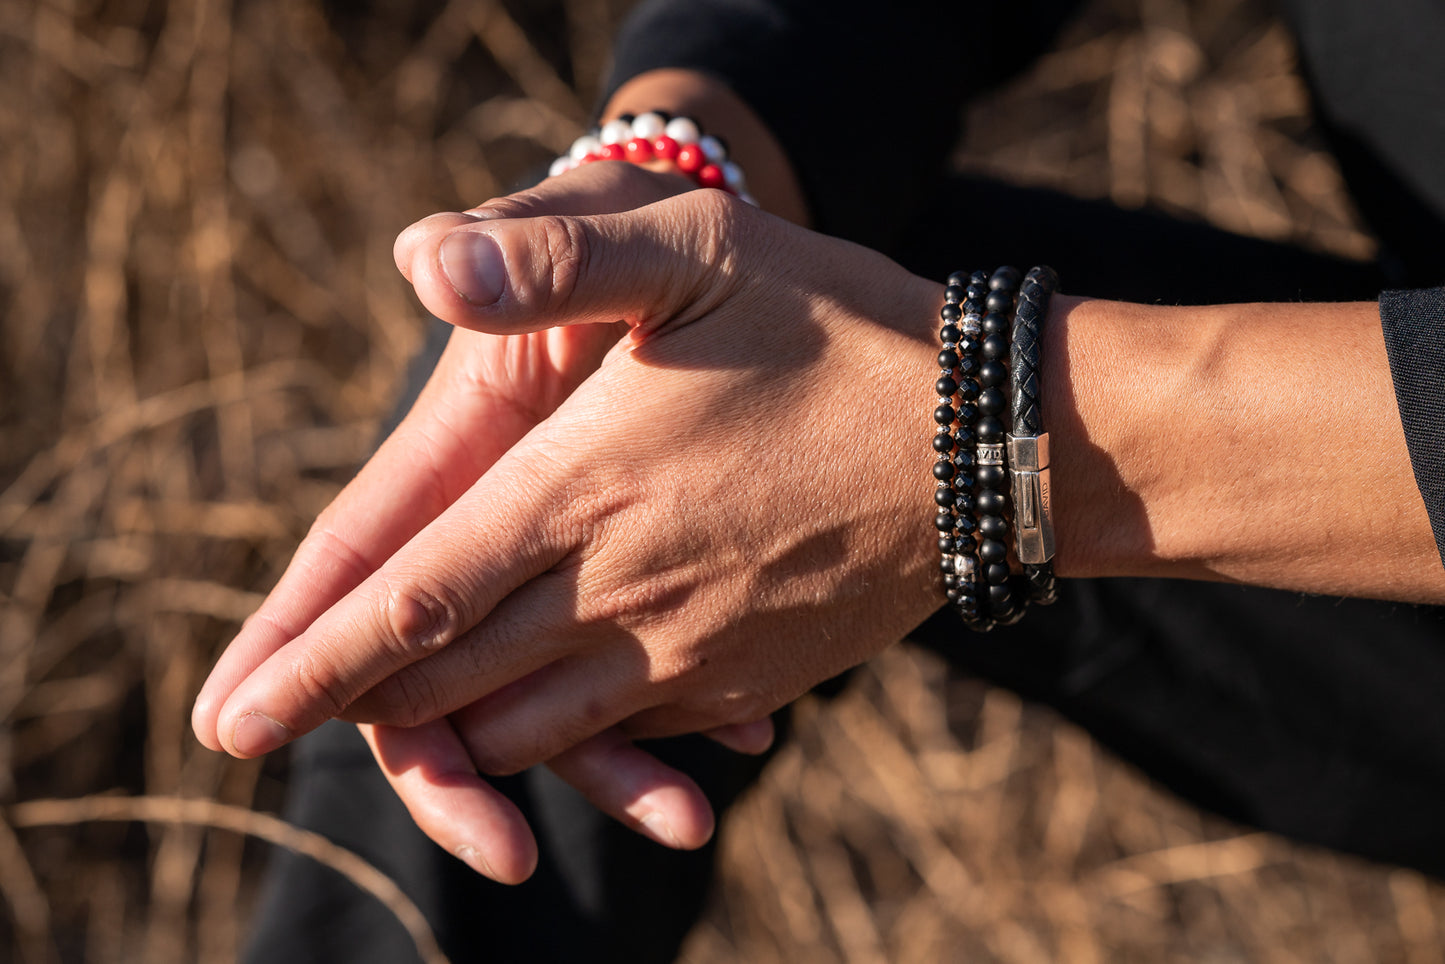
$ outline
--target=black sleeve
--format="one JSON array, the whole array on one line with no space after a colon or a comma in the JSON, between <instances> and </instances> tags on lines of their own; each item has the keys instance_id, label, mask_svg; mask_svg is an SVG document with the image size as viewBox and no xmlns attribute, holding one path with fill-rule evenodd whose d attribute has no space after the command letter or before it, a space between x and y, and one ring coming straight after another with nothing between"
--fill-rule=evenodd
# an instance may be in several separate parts
<instances>
[{"instance_id":1,"label":"black sleeve","mask_svg":"<svg viewBox=\"0 0 1445 964\"><path fill-rule=\"evenodd\" d=\"M1417 484L1422 494L1441 556L1445 563L1445 287L1419 291L1387 291L1380 296L1380 312L1395 391Z\"/></svg>"},{"instance_id":2,"label":"black sleeve","mask_svg":"<svg viewBox=\"0 0 1445 964\"><path fill-rule=\"evenodd\" d=\"M958 134L965 96L1002 81L1042 51L1078 0L975 0L968 2L818 0L647 0L630 16L617 41L608 95L626 80L652 68L691 68L720 78L761 116L795 165L816 229L880 248L889 247L917 201L933 185Z\"/></svg>"}]
</instances>

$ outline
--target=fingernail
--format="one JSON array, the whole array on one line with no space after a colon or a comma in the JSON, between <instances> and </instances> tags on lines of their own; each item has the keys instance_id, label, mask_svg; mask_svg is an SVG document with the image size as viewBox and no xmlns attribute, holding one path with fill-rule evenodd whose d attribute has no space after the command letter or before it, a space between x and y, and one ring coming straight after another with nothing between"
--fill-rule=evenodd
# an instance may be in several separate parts
<instances>
[{"instance_id":1,"label":"fingernail","mask_svg":"<svg viewBox=\"0 0 1445 964\"><path fill-rule=\"evenodd\" d=\"M280 747L290 740L292 733L286 726L258 712L245 714L237 723L232 734L232 746L241 756L252 757L262 755Z\"/></svg>"},{"instance_id":2,"label":"fingernail","mask_svg":"<svg viewBox=\"0 0 1445 964\"><path fill-rule=\"evenodd\" d=\"M439 259L443 272L457 293L471 304L481 306L491 305L501 297L505 286L505 268L500 250L489 236L465 231L458 231L445 238L439 249Z\"/></svg>"},{"instance_id":3,"label":"fingernail","mask_svg":"<svg viewBox=\"0 0 1445 964\"><path fill-rule=\"evenodd\" d=\"M675 849L682 849L682 845L671 824L659 813L654 812L641 818L640 822L651 834L657 840Z\"/></svg>"},{"instance_id":4,"label":"fingernail","mask_svg":"<svg viewBox=\"0 0 1445 964\"><path fill-rule=\"evenodd\" d=\"M454 850L455 855L475 871L491 879L496 879L492 869L478 849L469 845L461 845Z\"/></svg>"}]
</instances>

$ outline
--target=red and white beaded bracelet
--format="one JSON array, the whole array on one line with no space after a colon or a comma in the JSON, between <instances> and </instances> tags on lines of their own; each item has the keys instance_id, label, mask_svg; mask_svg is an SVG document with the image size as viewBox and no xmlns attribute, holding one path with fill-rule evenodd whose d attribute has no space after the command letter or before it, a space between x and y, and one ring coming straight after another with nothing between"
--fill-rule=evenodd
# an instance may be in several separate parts
<instances>
[{"instance_id":1,"label":"red and white beaded bracelet","mask_svg":"<svg viewBox=\"0 0 1445 964\"><path fill-rule=\"evenodd\" d=\"M616 160L642 164L655 160L666 160L700 187L724 190L755 206L759 204L748 192L741 167L729 159L726 146L720 139L702 133L698 124L688 117L668 117L659 112L648 112L635 117L624 115L577 139L566 154L556 158L549 170L549 176L557 176L587 163L604 160Z\"/></svg>"}]
</instances>

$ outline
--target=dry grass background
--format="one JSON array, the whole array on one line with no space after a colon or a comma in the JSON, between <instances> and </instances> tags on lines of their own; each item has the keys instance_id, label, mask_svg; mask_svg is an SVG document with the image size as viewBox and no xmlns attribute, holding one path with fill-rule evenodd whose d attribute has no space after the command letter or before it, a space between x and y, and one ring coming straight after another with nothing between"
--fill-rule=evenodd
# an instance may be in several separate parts
<instances>
[{"instance_id":1,"label":"dry grass background","mask_svg":"<svg viewBox=\"0 0 1445 964\"><path fill-rule=\"evenodd\" d=\"M421 333L418 311L390 262L392 236L417 216L490 197L567 145L585 117L623 1L374 0L363 8L313 0L14 0L0 5L0 796L0 960L150 962L233 960L265 846L290 845L337 866L405 917L409 908L387 881L325 844L262 814L278 810L285 760L240 764L203 751L188 734L187 707L211 659L277 576L307 524L364 456ZM1054 715L973 680L949 679L935 659L900 646L871 663L839 699L799 705L797 734L726 828L718 893L685 950L685 961L1073 961L1440 962L1445 888L1418 875L1303 848L1204 815L1157 790ZM1248 0L1098 0L1060 46L1023 80L976 108L991 136L960 148L959 164L1094 195L1198 214L1238 230L1368 257L1333 165L1315 146L1287 35Z\"/></svg>"}]
</instances>

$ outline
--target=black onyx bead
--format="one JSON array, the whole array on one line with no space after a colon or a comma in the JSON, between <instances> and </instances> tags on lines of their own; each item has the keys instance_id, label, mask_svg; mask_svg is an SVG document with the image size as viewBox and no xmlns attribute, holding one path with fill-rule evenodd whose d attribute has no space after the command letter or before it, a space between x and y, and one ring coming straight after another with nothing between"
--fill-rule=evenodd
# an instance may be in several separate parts
<instances>
[{"instance_id":1,"label":"black onyx bead","mask_svg":"<svg viewBox=\"0 0 1445 964\"><path fill-rule=\"evenodd\" d=\"M981 465L975 467L974 476L976 484L983 489L1003 490L1006 479L1006 474L1004 467L996 465Z\"/></svg>"},{"instance_id":2,"label":"black onyx bead","mask_svg":"<svg viewBox=\"0 0 1445 964\"><path fill-rule=\"evenodd\" d=\"M981 561L985 563L1005 562L1007 553L1005 544L1001 541L994 539L981 539L978 544L978 555Z\"/></svg>"},{"instance_id":3,"label":"black onyx bead","mask_svg":"<svg viewBox=\"0 0 1445 964\"><path fill-rule=\"evenodd\" d=\"M972 490L975 484L972 472L971 470L960 470L952 481L952 485L955 491L965 491Z\"/></svg>"},{"instance_id":4,"label":"black onyx bead","mask_svg":"<svg viewBox=\"0 0 1445 964\"><path fill-rule=\"evenodd\" d=\"M1002 335L1008 333L1011 329L1008 317L1001 312L991 311L984 315L981 321L982 330L987 335L997 334Z\"/></svg>"},{"instance_id":5,"label":"black onyx bead","mask_svg":"<svg viewBox=\"0 0 1445 964\"><path fill-rule=\"evenodd\" d=\"M985 310L985 305L982 300L968 299L961 306L965 315L981 316Z\"/></svg>"},{"instance_id":6,"label":"black onyx bead","mask_svg":"<svg viewBox=\"0 0 1445 964\"><path fill-rule=\"evenodd\" d=\"M996 540L1002 540L1006 538L1008 531L1008 525L1000 515L987 514L980 517L978 533L986 538Z\"/></svg>"},{"instance_id":7,"label":"black onyx bead","mask_svg":"<svg viewBox=\"0 0 1445 964\"><path fill-rule=\"evenodd\" d=\"M979 442L990 444L1002 442L1004 434L1003 422L997 417L990 415L985 415L974 422L974 429Z\"/></svg>"},{"instance_id":8,"label":"black onyx bead","mask_svg":"<svg viewBox=\"0 0 1445 964\"><path fill-rule=\"evenodd\" d=\"M934 411L934 418L937 423L945 426L950 425L956 420L956 414L951 405L943 404L936 407Z\"/></svg>"},{"instance_id":9,"label":"black onyx bead","mask_svg":"<svg viewBox=\"0 0 1445 964\"><path fill-rule=\"evenodd\" d=\"M945 349L939 353L937 360L940 368L947 369L952 369L959 363L959 356L957 352L951 349Z\"/></svg>"},{"instance_id":10,"label":"black onyx bead","mask_svg":"<svg viewBox=\"0 0 1445 964\"><path fill-rule=\"evenodd\" d=\"M952 396L957 390L958 386L956 381L950 377L945 376L938 379L935 384L936 392L939 396L946 397Z\"/></svg>"},{"instance_id":11,"label":"black onyx bead","mask_svg":"<svg viewBox=\"0 0 1445 964\"><path fill-rule=\"evenodd\" d=\"M950 603L957 603L960 598L959 589L956 587L948 587L945 591L946 597Z\"/></svg>"},{"instance_id":12,"label":"black onyx bead","mask_svg":"<svg viewBox=\"0 0 1445 964\"><path fill-rule=\"evenodd\" d=\"M959 352L966 356L975 355L981 350L981 345L977 338L971 337L963 337L956 340Z\"/></svg>"},{"instance_id":13,"label":"black onyx bead","mask_svg":"<svg viewBox=\"0 0 1445 964\"><path fill-rule=\"evenodd\" d=\"M997 516L1002 516L1007 508L1007 498L1004 493L989 488L979 492L976 499L978 511L983 514Z\"/></svg>"},{"instance_id":14,"label":"black onyx bead","mask_svg":"<svg viewBox=\"0 0 1445 964\"><path fill-rule=\"evenodd\" d=\"M953 560L952 556L944 556L940 561L940 570L945 573L953 573L954 569Z\"/></svg>"},{"instance_id":15,"label":"black onyx bead","mask_svg":"<svg viewBox=\"0 0 1445 964\"><path fill-rule=\"evenodd\" d=\"M934 463L932 473L935 479L942 481L946 481L952 479L956 473L956 470L953 463L947 460L939 460Z\"/></svg>"},{"instance_id":16,"label":"black onyx bead","mask_svg":"<svg viewBox=\"0 0 1445 964\"><path fill-rule=\"evenodd\" d=\"M618 119L630 125L635 121L636 115L628 113L619 115Z\"/></svg>"},{"instance_id":17,"label":"black onyx bead","mask_svg":"<svg viewBox=\"0 0 1445 964\"><path fill-rule=\"evenodd\" d=\"M976 507L976 499L973 494L966 492L960 492L954 491L954 507L956 511L966 513L972 513Z\"/></svg>"},{"instance_id":18,"label":"black onyx bead","mask_svg":"<svg viewBox=\"0 0 1445 964\"><path fill-rule=\"evenodd\" d=\"M1012 609L1013 600L1012 593L1008 583L989 585L989 595L991 606L996 614L1002 615L1003 611Z\"/></svg>"},{"instance_id":19,"label":"black onyx bead","mask_svg":"<svg viewBox=\"0 0 1445 964\"><path fill-rule=\"evenodd\" d=\"M981 364L977 357L971 354L966 354L960 358L960 362L956 368L960 375L967 376L971 376L978 372Z\"/></svg>"},{"instance_id":20,"label":"black onyx bead","mask_svg":"<svg viewBox=\"0 0 1445 964\"><path fill-rule=\"evenodd\" d=\"M950 344L956 344L960 342L962 331L955 325L947 324L942 326L939 333L941 341ZM971 351L971 349L963 349L966 351Z\"/></svg>"},{"instance_id":21,"label":"black onyx bead","mask_svg":"<svg viewBox=\"0 0 1445 964\"><path fill-rule=\"evenodd\" d=\"M935 489L935 502L940 506L946 508L954 504L956 498L956 494L950 486L940 486Z\"/></svg>"},{"instance_id":22,"label":"black onyx bead","mask_svg":"<svg viewBox=\"0 0 1445 964\"><path fill-rule=\"evenodd\" d=\"M946 589L955 588L959 582L959 577L950 571L946 571L943 577L943 582Z\"/></svg>"},{"instance_id":23,"label":"black onyx bead","mask_svg":"<svg viewBox=\"0 0 1445 964\"><path fill-rule=\"evenodd\" d=\"M966 297L973 299L985 299L989 292L986 284L970 284L966 289Z\"/></svg>"},{"instance_id":24,"label":"black onyx bead","mask_svg":"<svg viewBox=\"0 0 1445 964\"><path fill-rule=\"evenodd\" d=\"M962 516L958 516L955 520L956 531L961 535L966 537L971 536L977 528L977 520L969 516L966 515Z\"/></svg>"},{"instance_id":25,"label":"black onyx bead","mask_svg":"<svg viewBox=\"0 0 1445 964\"><path fill-rule=\"evenodd\" d=\"M953 530L954 526L954 517L952 513L947 511L940 511L935 518L935 527L942 532L949 532Z\"/></svg>"},{"instance_id":26,"label":"black onyx bead","mask_svg":"<svg viewBox=\"0 0 1445 964\"><path fill-rule=\"evenodd\" d=\"M971 401L964 401L955 405L958 415L958 420L966 425L976 420L978 416L977 406ZM973 439L973 430L969 427L966 436L961 428L957 436L960 442Z\"/></svg>"},{"instance_id":27,"label":"black onyx bead","mask_svg":"<svg viewBox=\"0 0 1445 964\"><path fill-rule=\"evenodd\" d=\"M933 448L936 452L945 453L952 451L955 445L954 437L947 432L936 433L933 439Z\"/></svg>"},{"instance_id":28,"label":"black onyx bead","mask_svg":"<svg viewBox=\"0 0 1445 964\"><path fill-rule=\"evenodd\" d=\"M954 464L959 471L966 471L971 470L974 466L975 457L973 452L966 448L960 448L953 456Z\"/></svg>"},{"instance_id":29,"label":"black onyx bead","mask_svg":"<svg viewBox=\"0 0 1445 964\"><path fill-rule=\"evenodd\" d=\"M997 416L1006 409L1006 399L1002 390L991 386L980 393L977 402L978 409L989 416Z\"/></svg>"},{"instance_id":30,"label":"black onyx bead","mask_svg":"<svg viewBox=\"0 0 1445 964\"><path fill-rule=\"evenodd\" d=\"M965 287L957 285L949 285L945 288L944 297L947 304L958 304L964 299L966 290Z\"/></svg>"},{"instance_id":31,"label":"black onyx bead","mask_svg":"<svg viewBox=\"0 0 1445 964\"><path fill-rule=\"evenodd\" d=\"M950 323L957 322L962 316L962 312L957 304L947 303L942 306L940 313L940 318L946 323Z\"/></svg>"},{"instance_id":32,"label":"black onyx bead","mask_svg":"<svg viewBox=\"0 0 1445 964\"><path fill-rule=\"evenodd\" d=\"M981 386L976 379L970 377L966 377L959 380L959 394L965 401L971 401L977 398L981 390Z\"/></svg>"},{"instance_id":33,"label":"black onyx bead","mask_svg":"<svg viewBox=\"0 0 1445 964\"><path fill-rule=\"evenodd\" d=\"M955 271L950 274L947 279L947 285L951 287L956 286L963 287L968 285L971 280L971 274L963 271Z\"/></svg>"},{"instance_id":34,"label":"black onyx bead","mask_svg":"<svg viewBox=\"0 0 1445 964\"><path fill-rule=\"evenodd\" d=\"M955 551L955 541L951 535L941 534L938 538L937 546L941 553L951 553Z\"/></svg>"},{"instance_id":35,"label":"black onyx bead","mask_svg":"<svg viewBox=\"0 0 1445 964\"><path fill-rule=\"evenodd\" d=\"M987 286L989 279L988 273L981 270L976 270L969 275L969 284Z\"/></svg>"},{"instance_id":36,"label":"black onyx bead","mask_svg":"<svg viewBox=\"0 0 1445 964\"><path fill-rule=\"evenodd\" d=\"M1009 355L1009 341L1000 333L990 333L983 339L981 350L982 355L987 359L1001 359Z\"/></svg>"},{"instance_id":37,"label":"black onyx bead","mask_svg":"<svg viewBox=\"0 0 1445 964\"><path fill-rule=\"evenodd\" d=\"M1005 563L990 563L984 567L983 572L984 581L991 585L999 585L1007 582L1010 575L1010 567Z\"/></svg>"},{"instance_id":38,"label":"black onyx bead","mask_svg":"<svg viewBox=\"0 0 1445 964\"><path fill-rule=\"evenodd\" d=\"M1013 299L1007 291L1001 290L992 290L987 297L985 303L989 312L1006 312L1012 309Z\"/></svg>"},{"instance_id":39,"label":"black onyx bead","mask_svg":"<svg viewBox=\"0 0 1445 964\"><path fill-rule=\"evenodd\" d=\"M1001 361L991 359L981 363L979 367L978 376L982 384L987 387L1000 386L1006 383L1008 379L1008 369Z\"/></svg>"},{"instance_id":40,"label":"black onyx bead","mask_svg":"<svg viewBox=\"0 0 1445 964\"><path fill-rule=\"evenodd\" d=\"M1010 266L1000 266L989 279L988 283L990 288L996 290L1003 288L1013 288L1019 284L1021 276L1017 269Z\"/></svg>"}]
</instances>

